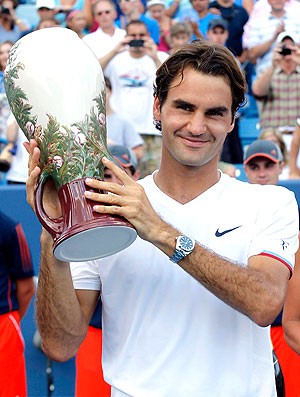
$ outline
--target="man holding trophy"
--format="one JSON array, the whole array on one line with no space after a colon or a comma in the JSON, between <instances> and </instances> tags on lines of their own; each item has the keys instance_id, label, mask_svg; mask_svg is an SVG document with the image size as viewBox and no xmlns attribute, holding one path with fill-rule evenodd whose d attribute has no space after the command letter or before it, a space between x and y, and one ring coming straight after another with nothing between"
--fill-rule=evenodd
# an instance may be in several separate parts
<instances>
[{"instance_id":1,"label":"man holding trophy","mask_svg":"<svg viewBox=\"0 0 300 397\"><path fill-rule=\"evenodd\" d=\"M236 111L244 101L246 85L242 71L231 53L223 46L202 42L187 44L170 56L158 69L155 82L153 115L157 127L162 133L162 157L160 170L136 182L106 156L101 161L121 181L121 185L92 178L85 179L85 198L93 200L93 212L124 217L135 227L138 238L125 249L105 258L81 262L81 269L72 280L72 263L59 260L53 255L53 238L44 228L41 237L41 259L36 308L37 322L45 353L59 362L75 355L86 334L88 325L100 296L103 307L103 362L104 378L112 387L112 396L191 397L268 397L275 396L275 383L268 327L282 307L298 244L298 209L293 193L276 186L249 185L222 174L217 167L219 155L226 136L233 128ZM34 208L34 193L41 171L39 165L41 151L33 138L26 146L30 156L29 175L27 186L28 203ZM43 203L52 219L61 215L55 193L47 185Z\"/></svg>"}]
</instances>

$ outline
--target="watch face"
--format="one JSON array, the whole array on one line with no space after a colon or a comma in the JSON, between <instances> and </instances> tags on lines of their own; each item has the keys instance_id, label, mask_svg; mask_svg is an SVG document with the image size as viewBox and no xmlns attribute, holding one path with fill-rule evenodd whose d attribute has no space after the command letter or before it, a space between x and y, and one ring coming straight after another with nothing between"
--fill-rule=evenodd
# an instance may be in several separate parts
<instances>
[{"instance_id":1,"label":"watch face","mask_svg":"<svg viewBox=\"0 0 300 397\"><path fill-rule=\"evenodd\" d=\"M181 236L180 240L180 244L181 248L187 251L193 250L194 244L193 240L186 236Z\"/></svg>"}]
</instances>

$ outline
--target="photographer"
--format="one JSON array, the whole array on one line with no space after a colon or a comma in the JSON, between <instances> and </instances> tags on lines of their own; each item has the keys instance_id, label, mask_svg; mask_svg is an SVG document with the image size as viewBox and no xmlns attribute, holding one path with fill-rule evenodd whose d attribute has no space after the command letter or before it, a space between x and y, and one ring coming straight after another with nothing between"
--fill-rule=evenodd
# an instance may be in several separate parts
<instances>
[{"instance_id":1,"label":"photographer","mask_svg":"<svg viewBox=\"0 0 300 397\"><path fill-rule=\"evenodd\" d=\"M15 10L18 5L18 1L8 0L3 0L0 4L0 41L2 42L6 41L10 41L14 43L20 38L23 32L28 30L29 26L23 21L18 18L15 13Z\"/></svg>"},{"instance_id":2,"label":"photographer","mask_svg":"<svg viewBox=\"0 0 300 397\"><path fill-rule=\"evenodd\" d=\"M157 45L151 37L146 25L141 20L135 20L128 23L126 27L126 36L111 52L104 57L100 58L100 62L105 74L111 82L112 90L111 101L110 103L113 110L123 117L130 120L138 133L142 136L145 144L145 154L141 160L139 166L142 176L152 173L160 165L161 141L161 134L158 132L153 124L153 116L152 112L153 104L153 84L155 77L156 70L160 65L168 56L166 52L157 51Z\"/></svg>"},{"instance_id":3,"label":"photographer","mask_svg":"<svg viewBox=\"0 0 300 397\"><path fill-rule=\"evenodd\" d=\"M296 120L300 113L300 99L299 95L300 89L300 57L299 38L293 33L287 32L283 32L278 35L277 43L273 52L273 58L272 65L263 72L255 81L252 86L254 95L261 104L260 115L259 120L261 129L273 127L280 130L289 152L291 146L292 134L295 128Z\"/></svg>"}]
</instances>

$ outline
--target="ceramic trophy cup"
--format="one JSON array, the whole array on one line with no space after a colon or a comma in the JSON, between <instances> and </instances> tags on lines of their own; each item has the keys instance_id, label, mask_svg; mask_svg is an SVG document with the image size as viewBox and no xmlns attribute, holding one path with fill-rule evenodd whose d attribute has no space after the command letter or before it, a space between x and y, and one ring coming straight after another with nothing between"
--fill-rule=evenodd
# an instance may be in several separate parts
<instances>
[{"instance_id":1,"label":"ceramic trophy cup","mask_svg":"<svg viewBox=\"0 0 300 397\"><path fill-rule=\"evenodd\" d=\"M54 254L58 259L68 261L83 261L104 257L115 253L129 246L136 239L136 230L122 217L94 213L93 208L94 202L84 197L86 177L94 177L103 180L104 170L101 160L103 156L113 159L106 145L105 99L105 86L102 72L99 62L91 51L72 30L58 27L39 30L25 36L12 47L5 72L5 87L10 106L18 124L29 141L32 137L37 141L41 154L40 159L41 175L35 194L35 203L37 215L41 223L54 238ZM62 215L55 219L48 215L43 204L44 187L50 177L58 192Z\"/></svg>"}]
</instances>

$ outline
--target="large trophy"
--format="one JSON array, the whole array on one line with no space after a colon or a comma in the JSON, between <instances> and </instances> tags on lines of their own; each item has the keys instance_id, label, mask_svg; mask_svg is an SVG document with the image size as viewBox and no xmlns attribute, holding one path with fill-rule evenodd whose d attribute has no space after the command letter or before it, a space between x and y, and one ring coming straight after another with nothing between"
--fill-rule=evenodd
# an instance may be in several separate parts
<instances>
[{"instance_id":1,"label":"large trophy","mask_svg":"<svg viewBox=\"0 0 300 397\"><path fill-rule=\"evenodd\" d=\"M105 90L103 75L99 62L91 51L73 31L59 27L39 30L25 36L12 47L5 72L5 87L10 106L18 124L28 139L36 139L41 153L40 159L41 175L35 194L36 213L41 223L54 238L54 254L58 259L66 261L83 261L104 257L120 251L129 246L136 238L136 231L131 224L121 217L95 213L93 209L94 202L85 198L84 193L87 188L85 181L85 177L94 177L103 180L104 168L102 161L103 156L113 160L106 143ZM61 216L54 219L47 214L43 200L46 182L51 178L57 190L61 208Z\"/></svg>"}]
</instances>

